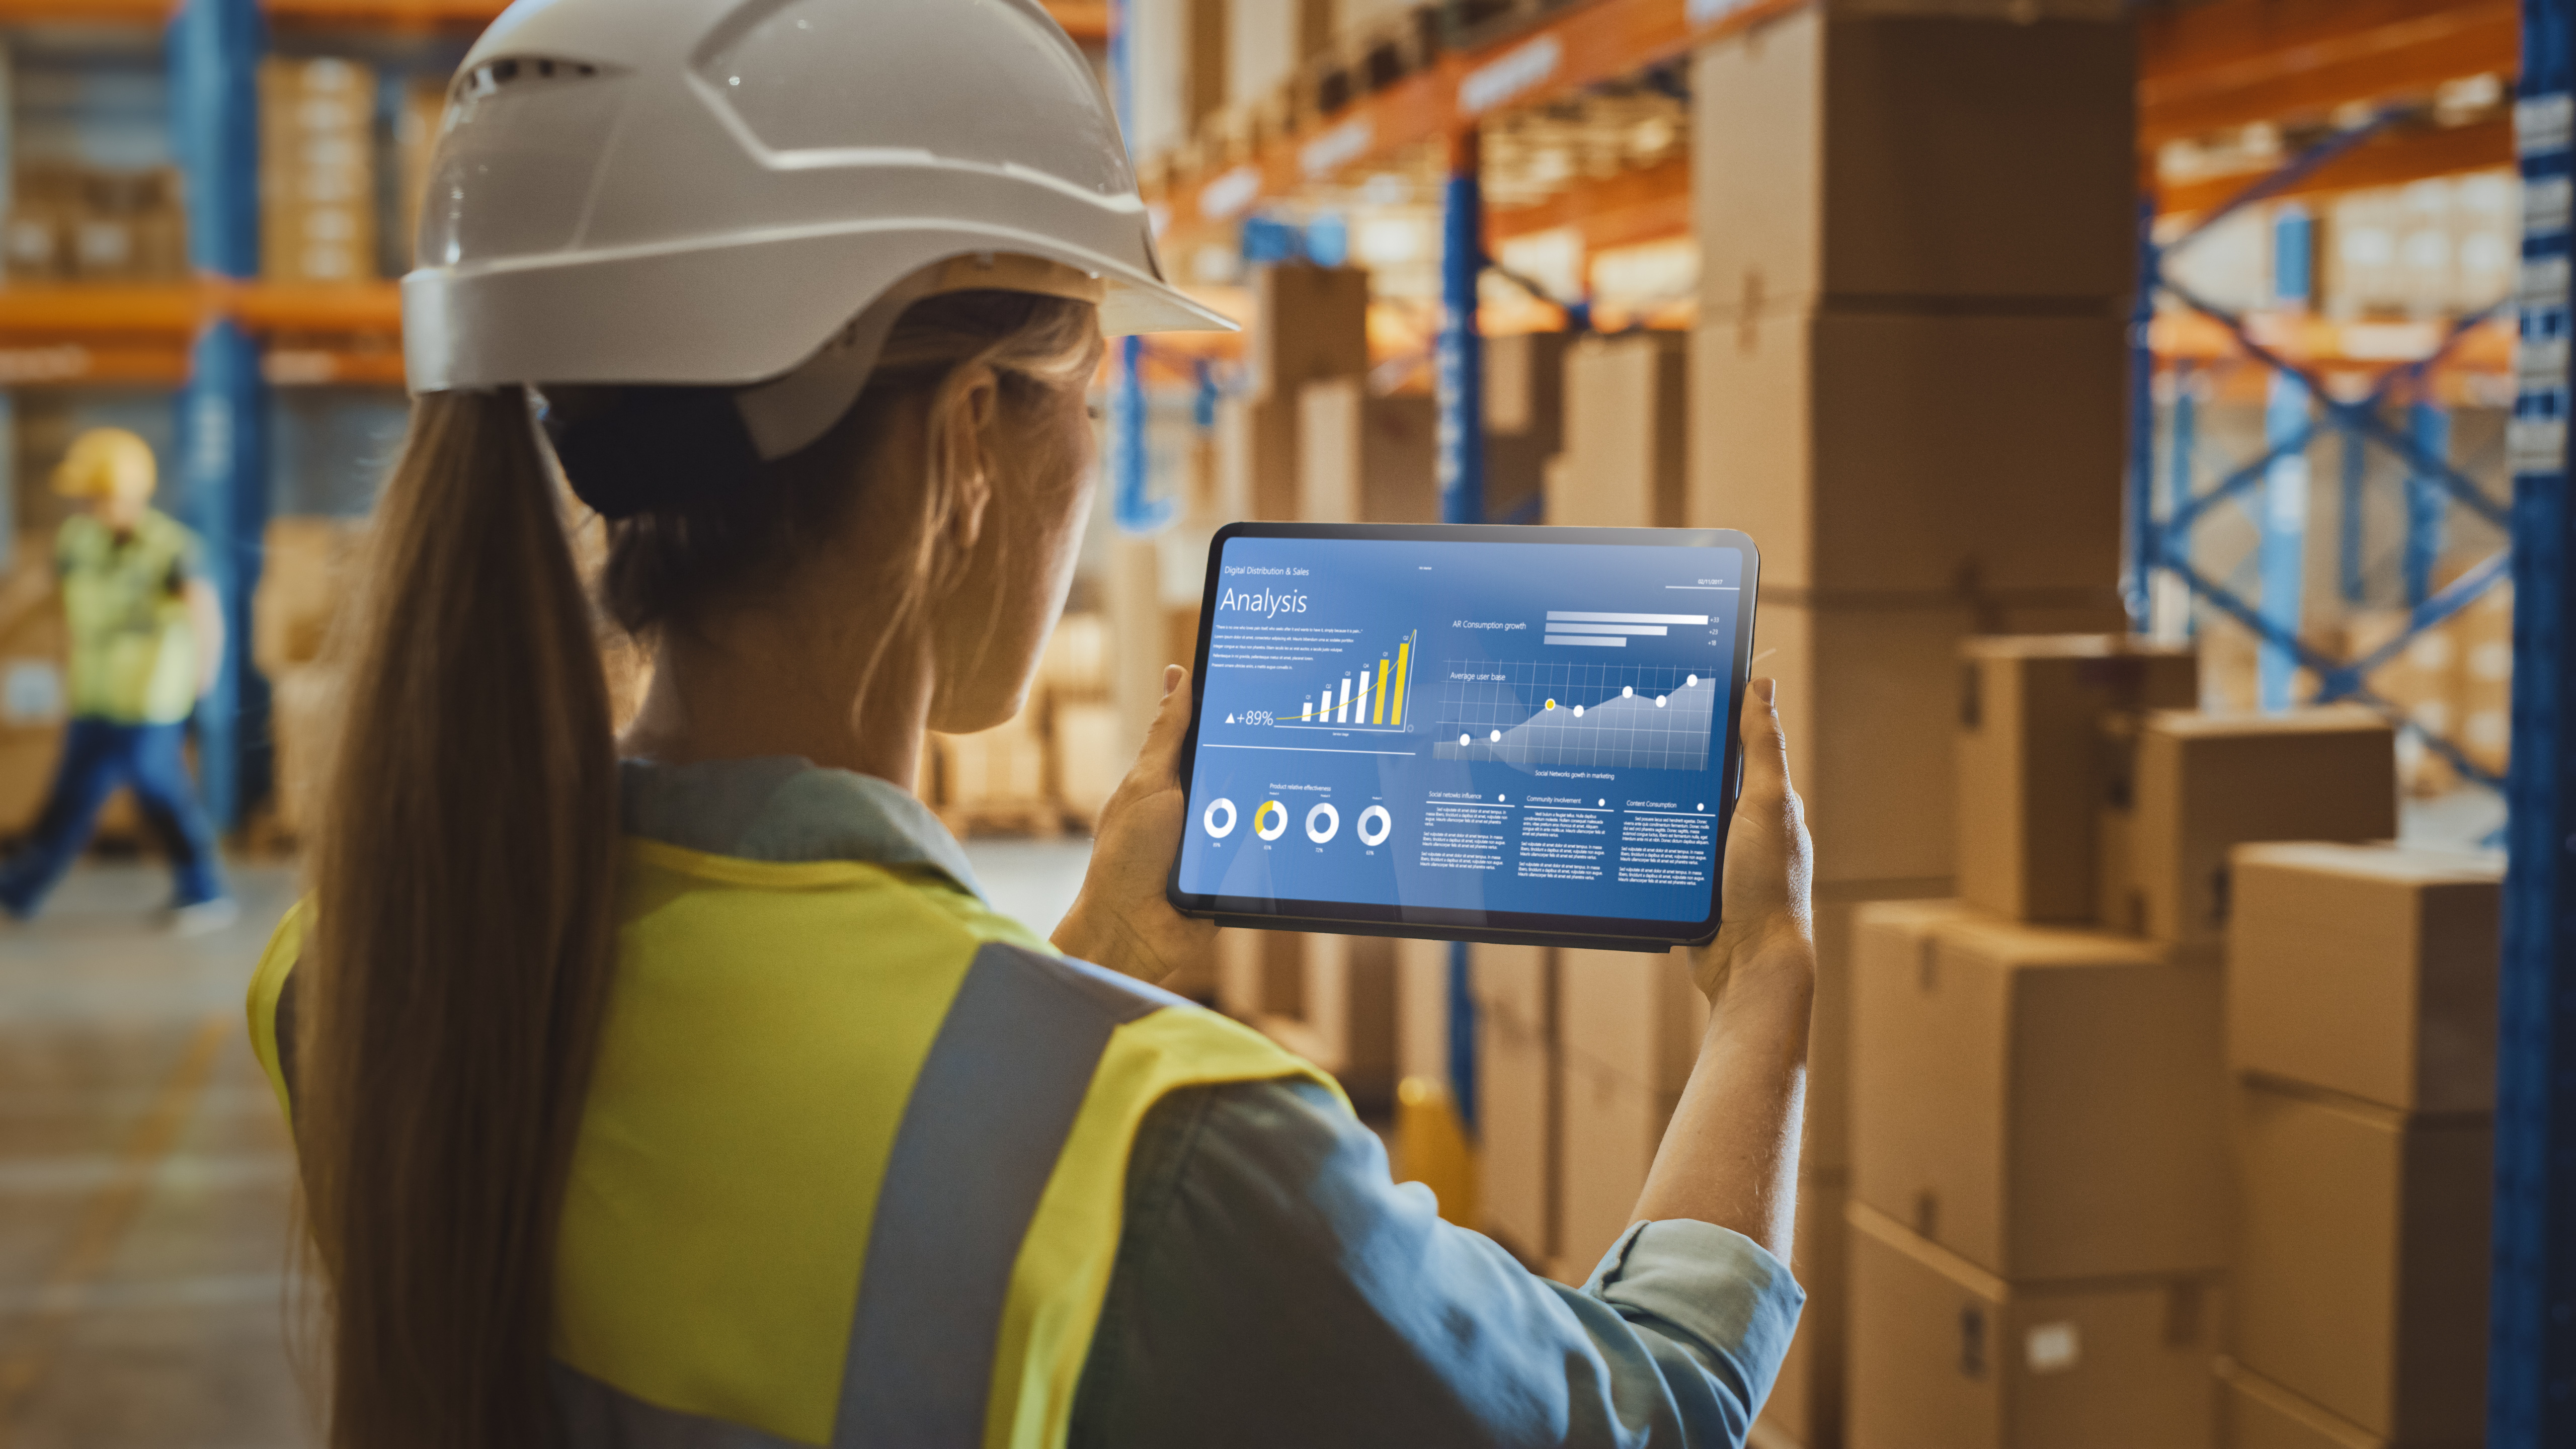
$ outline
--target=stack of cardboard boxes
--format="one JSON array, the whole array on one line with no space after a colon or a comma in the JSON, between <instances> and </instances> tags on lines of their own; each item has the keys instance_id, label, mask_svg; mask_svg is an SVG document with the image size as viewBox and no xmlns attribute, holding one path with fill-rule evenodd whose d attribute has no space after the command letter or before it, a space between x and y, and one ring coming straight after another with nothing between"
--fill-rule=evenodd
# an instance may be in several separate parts
<instances>
[{"instance_id":1,"label":"stack of cardboard boxes","mask_svg":"<svg viewBox=\"0 0 2576 1449\"><path fill-rule=\"evenodd\" d=\"M316 825L342 704L344 663L329 656L327 647L351 594L351 583L363 537L362 526L344 519L283 517L271 520L264 535L264 562L253 600L252 660L271 686L276 825L289 840L309 837Z\"/></svg>"},{"instance_id":2,"label":"stack of cardboard boxes","mask_svg":"<svg viewBox=\"0 0 2576 1449\"><path fill-rule=\"evenodd\" d=\"M17 166L6 233L7 272L15 281L167 281L186 277L185 224L177 173L170 168L120 172L66 164L30 161Z\"/></svg>"},{"instance_id":3,"label":"stack of cardboard boxes","mask_svg":"<svg viewBox=\"0 0 2576 1449\"><path fill-rule=\"evenodd\" d=\"M2230 1359L2222 1365L2224 1417L2233 1449L2407 1449L2483 1442L2501 866L2488 858L2330 844L2243 846L2232 855L2227 1008L2239 1196Z\"/></svg>"},{"instance_id":4,"label":"stack of cardboard boxes","mask_svg":"<svg viewBox=\"0 0 2576 1449\"><path fill-rule=\"evenodd\" d=\"M1141 739L1124 739L1116 706L1109 701L1108 622L1096 611L1063 615L1044 648L1030 693L1020 713L996 728L965 735L932 734L933 765L925 784L946 822L960 834L997 827L1049 835L1069 821L1093 826L1132 762Z\"/></svg>"},{"instance_id":5,"label":"stack of cardboard boxes","mask_svg":"<svg viewBox=\"0 0 2576 1449\"><path fill-rule=\"evenodd\" d=\"M0 841L29 831L43 806L56 767L68 714L67 642L59 596L49 564L49 539L21 538L8 572L0 577Z\"/></svg>"},{"instance_id":6,"label":"stack of cardboard boxes","mask_svg":"<svg viewBox=\"0 0 2576 1449\"><path fill-rule=\"evenodd\" d=\"M2217 1424L2208 1368L2220 1347L2231 1236L2220 953L2235 886L2226 853L2248 840L2385 838L2396 828L2393 731L2359 709L2229 718L2178 710L2198 692L2192 656L2111 636L1979 639L1962 646L1956 746L1958 899L1861 907L1853 975L1846 1442L1860 1449L1949 1445L2183 1446L2212 1443Z\"/></svg>"},{"instance_id":7,"label":"stack of cardboard boxes","mask_svg":"<svg viewBox=\"0 0 2576 1449\"><path fill-rule=\"evenodd\" d=\"M271 280L344 283L372 279L378 274L375 157L376 73L366 64L340 58L270 58L260 67L261 195L262 272Z\"/></svg>"},{"instance_id":8,"label":"stack of cardboard boxes","mask_svg":"<svg viewBox=\"0 0 2576 1449\"><path fill-rule=\"evenodd\" d=\"M1756 673L1778 677L1784 726L1813 836L1820 973L1804 1157L1807 1202L1828 1205L1847 1188L1851 913L1864 902L1946 896L1952 890L1954 647L1967 636L2115 629L2126 402L2125 300L2135 286L2134 49L2120 6L2094 3L1904 5L1866 2L1788 11L1706 46L1694 57L1691 160L1702 288L1688 383L1692 411L1686 523L1746 530L1764 549ZM1830 1296L1810 1302L1793 1365L1765 1415L1765 1435L1817 1449L1840 1441L1839 1315ZM1830 1282L1840 1236L1828 1227L1807 1237L1807 1278Z\"/></svg>"}]
</instances>

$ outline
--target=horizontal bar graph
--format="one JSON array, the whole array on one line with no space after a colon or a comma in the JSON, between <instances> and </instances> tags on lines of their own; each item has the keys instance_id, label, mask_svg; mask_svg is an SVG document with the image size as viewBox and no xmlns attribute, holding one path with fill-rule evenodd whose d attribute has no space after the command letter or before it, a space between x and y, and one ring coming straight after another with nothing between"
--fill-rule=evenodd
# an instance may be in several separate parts
<instances>
[{"instance_id":1,"label":"horizontal bar graph","mask_svg":"<svg viewBox=\"0 0 2576 1449\"><path fill-rule=\"evenodd\" d=\"M1673 626L1707 626L1710 617L1704 614L1679 614L1602 611L1547 611L1543 644L1570 647L1624 647L1630 637L1666 637Z\"/></svg>"}]
</instances>

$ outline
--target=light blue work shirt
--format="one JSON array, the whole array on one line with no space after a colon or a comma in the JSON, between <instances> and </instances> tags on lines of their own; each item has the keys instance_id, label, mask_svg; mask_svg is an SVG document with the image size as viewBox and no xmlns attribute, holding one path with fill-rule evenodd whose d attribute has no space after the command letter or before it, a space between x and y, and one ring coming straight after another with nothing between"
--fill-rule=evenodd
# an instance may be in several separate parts
<instances>
[{"instance_id":1,"label":"light blue work shirt","mask_svg":"<svg viewBox=\"0 0 2576 1449\"><path fill-rule=\"evenodd\" d=\"M1486 1236L1442 1221L1427 1187L1393 1183L1380 1139L1313 1084L1262 1082L1178 1090L1150 1111L1132 1146L1119 1255L1075 1401L1072 1449L1197 1449L1211 1445L1741 1446L1785 1353L1805 1297L1784 1264L1747 1237L1703 1221L1667 1220L1631 1225L1578 1290L1535 1276ZM629 760L621 773L627 831L704 853L776 862L840 859L935 866L981 895L961 846L914 796L885 781L781 758L667 767Z\"/></svg>"}]
</instances>

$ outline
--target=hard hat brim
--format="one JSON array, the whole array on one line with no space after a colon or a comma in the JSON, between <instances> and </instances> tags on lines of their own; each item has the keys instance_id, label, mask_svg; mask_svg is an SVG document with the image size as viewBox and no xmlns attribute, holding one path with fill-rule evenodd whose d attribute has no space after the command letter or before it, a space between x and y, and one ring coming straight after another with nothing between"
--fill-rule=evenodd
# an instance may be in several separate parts
<instances>
[{"instance_id":1,"label":"hard hat brim","mask_svg":"<svg viewBox=\"0 0 2576 1449\"><path fill-rule=\"evenodd\" d=\"M1105 284L1099 319L1105 336L1240 329L1235 323L1141 268L1040 235L1006 228L947 224L863 222L652 249L566 251L544 257L417 269L402 284L407 385L417 393L548 383L745 386L783 376L819 350L853 316L919 269L956 257L996 252L1040 257L1096 276Z\"/></svg>"}]
</instances>

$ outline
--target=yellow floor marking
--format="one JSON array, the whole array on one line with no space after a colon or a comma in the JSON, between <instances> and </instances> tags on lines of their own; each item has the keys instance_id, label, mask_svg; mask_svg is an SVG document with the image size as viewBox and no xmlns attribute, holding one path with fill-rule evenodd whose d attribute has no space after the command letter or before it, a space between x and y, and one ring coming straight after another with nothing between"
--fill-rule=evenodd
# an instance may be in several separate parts
<instances>
[{"instance_id":1,"label":"yellow floor marking","mask_svg":"<svg viewBox=\"0 0 2576 1449\"><path fill-rule=\"evenodd\" d=\"M38 1306L16 1345L0 1360L0 1447L8 1443L26 1398L48 1373L87 1287L107 1268L160 1168L194 1114L225 1043L242 1028L236 1011L211 1012L193 1033L181 1057L119 1155L114 1173L84 1205L68 1246L35 1295Z\"/></svg>"}]
</instances>

